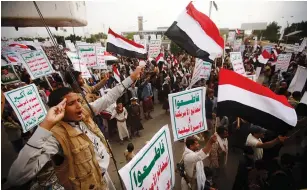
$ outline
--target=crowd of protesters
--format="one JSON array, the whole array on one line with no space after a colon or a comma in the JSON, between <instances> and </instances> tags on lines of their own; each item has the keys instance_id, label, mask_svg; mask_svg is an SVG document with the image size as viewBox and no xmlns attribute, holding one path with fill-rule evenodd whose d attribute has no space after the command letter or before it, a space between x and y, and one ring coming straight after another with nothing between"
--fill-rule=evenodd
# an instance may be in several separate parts
<instances>
[{"instance_id":1,"label":"crowd of protesters","mask_svg":"<svg viewBox=\"0 0 307 190\"><path fill-rule=\"evenodd\" d=\"M95 117L100 129L109 140L115 140L110 138L117 134L122 145L124 139L129 140L134 137L139 137L143 128L142 120L148 120L153 119L154 104L162 107L167 115L169 111L168 94L182 91L189 87L196 59L182 51L174 56L170 51L164 51L164 61L147 60L143 73L123 94L115 103ZM244 143L239 144L244 152L244 156L240 162L233 189L283 189L279 187L294 189L306 185L304 180L299 181L293 177L294 166L303 168L302 179L307 178L307 156L306 133L302 140L302 150L299 155L283 154L278 161L279 151L284 140L279 139L274 132L265 132L265 136L260 136L255 139L262 139L263 144L277 138L276 143L270 147L269 152L264 151L260 159L255 159L256 145L245 143L248 133L244 138ZM55 69L62 72L53 74L47 78L48 81L41 79L32 80L26 70L16 66L16 71L23 83L18 86L33 83L37 85L43 101L48 108L48 97L52 91L65 86L69 84L76 93L83 94L89 103L108 93L108 90L121 83L114 76L114 72L107 70L92 70L92 77L88 79L83 79L80 72L74 71L70 73L64 70L67 63L67 57L64 53L60 53L52 48L44 48L49 59L55 63L59 63ZM245 69L248 74L254 74L257 67L261 67L261 72L264 79L262 85L267 86L277 94L286 96L292 106L297 106L303 94L299 92L289 93L287 89L296 72L298 65L307 67L306 54L293 54L288 70L282 73L275 71L275 63L277 58L272 50L272 56L266 64L259 63L258 58L262 51L262 46L255 48L248 45L242 55ZM216 113L218 86L218 76L220 67L232 70L232 65L229 58L229 51L226 51L224 58L217 58L214 63L208 80L202 79L191 87L207 87L206 100L206 116L208 131L195 137L186 144L193 147L193 142L200 140L211 142L209 138L217 128L217 133L222 140L227 140L228 136L236 133L243 125L250 126L249 122L242 120L239 125L237 118L225 117L216 118ZM225 149L212 142L211 154L204 169L207 176L206 187L210 189L218 188L220 182L218 179L227 165L228 143ZM20 124L11 107L7 104L2 120L9 138L16 152L20 151L27 139L31 136L31 132L22 135ZM140 63L137 59L125 58L121 57L119 62L114 64L120 73L121 82L128 77ZM4 92L19 87L8 85L1 88ZM300 116L298 125L306 125L306 118ZM128 155L133 151L133 145L129 144L127 161L131 160ZM275 46L275 50L279 53L283 53L282 48ZM250 134L260 133L264 134L260 128ZM76 79L78 85L74 84L72 76Z\"/></svg>"}]
</instances>

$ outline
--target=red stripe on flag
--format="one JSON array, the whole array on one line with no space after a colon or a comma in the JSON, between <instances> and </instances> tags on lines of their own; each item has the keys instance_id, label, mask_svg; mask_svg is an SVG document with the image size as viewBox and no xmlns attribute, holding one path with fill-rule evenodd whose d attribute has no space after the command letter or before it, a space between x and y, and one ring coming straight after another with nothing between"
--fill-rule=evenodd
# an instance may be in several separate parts
<instances>
[{"instance_id":1,"label":"red stripe on flag","mask_svg":"<svg viewBox=\"0 0 307 190\"><path fill-rule=\"evenodd\" d=\"M243 89L254 93L260 95L268 97L277 101L278 101L284 105L289 107L292 108L292 107L288 102L285 96L281 95L277 95L268 88L261 85L241 75L229 70L225 69L221 69L219 73L219 85L229 84Z\"/></svg>"},{"instance_id":2,"label":"red stripe on flag","mask_svg":"<svg viewBox=\"0 0 307 190\"><path fill-rule=\"evenodd\" d=\"M267 59L271 58L271 54L266 50L263 50L262 54L263 58Z\"/></svg>"},{"instance_id":3,"label":"red stripe on flag","mask_svg":"<svg viewBox=\"0 0 307 190\"><path fill-rule=\"evenodd\" d=\"M223 38L219 35L219 31L214 22L207 16L196 9L192 3L191 1L187 7L186 6L187 14L188 14L195 20L199 23L201 27L207 35L213 39L220 47L224 48L224 42Z\"/></svg>"},{"instance_id":4,"label":"red stripe on flag","mask_svg":"<svg viewBox=\"0 0 307 190\"><path fill-rule=\"evenodd\" d=\"M27 46L23 44L10 44L9 47L13 47L17 46L21 48L28 49L29 49L28 46Z\"/></svg>"},{"instance_id":5,"label":"red stripe on flag","mask_svg":"<svg viewBox=\"0 0 307 190\"><path fill-rule=\"evenodd\" d=\"M116 33L109 28L108 34L110 34L114 36L115 38L119 38L124 41L138 48L142 48L145 49L143 48L145 47L140 44L138 44L133 41L123 37L123 36L120 35Z\"/></svg>"}]
</instances>

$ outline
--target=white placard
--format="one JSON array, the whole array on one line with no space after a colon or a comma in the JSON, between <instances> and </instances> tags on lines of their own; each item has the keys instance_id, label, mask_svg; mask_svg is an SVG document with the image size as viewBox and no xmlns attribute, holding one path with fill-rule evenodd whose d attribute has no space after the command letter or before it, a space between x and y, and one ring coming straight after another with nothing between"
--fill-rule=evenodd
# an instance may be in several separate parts
<instances>
[{"instance_id":1,"label":"white placard","mask_svg":"<svg viewBox=\"0 0 307 190\"><path fill-rule=\"evenodd\" d=\"M88 67L92 67L97 66L96 52L95 48L97 48L93 45L78 45L77 48L80 56L84 63L86 63L87 68Z\"/></svg>"},{"instance_id":2,"label":"white placard","mask_svg":"<svg viewBox=\"0 0 307 190\"><path fill-rule=\"evenodd\" d=\"M135 42L140 41L140 36L138 35L133 35L133 38Z\"/></svg>"},{"instance_id":3,"label":"white placard","mask_svg":"<svg viewBox=\"0 0 307 190\"><path fill-rule=\"evenodd\" d=\"M261 67L257 67L256 70L255 75L256 73L256 79L258 79L260 75L261 71Z\"/></svg>"},{"instance_id":4,"label":"white placard","mask_svg":"<svg viewBox=\"0 0 307 190\"><path fill-rule=\"evenodd\" d=\"M157 40L156 35L155 34L151 34L150 36L150 40Z\"/></svg>"},{"instance_id":5,"label":"white placard","mask_svg":"<svg viewBox=\"0 0 307 190\"><path fill-rule=\"evenodd\" d=\"M237 39L234 41L233 50L235 52L240 52L240 48L242 43L242 39L240 38L241 39Z\"/></svg>"},{"instance_id":6,"label":"white placard","mask_svg":"<svg viewBox=\"0 0 307 190\"><path fill-rule=\"evenodd\" d=\"M132 190L155 189L164 189L169 190L173 188L175 183L175 170L174 165L172 148L170 134L168 126L166 125L159 130L153 137L135 156L132 160L119 170L119 173L127 189Z\"/></svg>"},{"instance_id":7,"label":"white placard","mask_svg":"<svg viewBox=\"0 0 307 190\"><path fill-rule=\"evenodd\" d=\"M306 46L307 46L307 38L304 38L298 50L300 52L304 51Z\"/></svg>"},{"instance_id":8,"label":"white placard","mask_svg":"<svg viewBox=\"0 0 307 190\"><path fill-rule=\"evenodd\" d=\"M86 65L83 61L78 55L77 53L70 52L66 52L67 55L70 60L71 60L74 70L81 72L81 76L84 78L91 78L91 75Z\"/></svg>"},{"instance_id":9,"label":"white placard","mask_svg":"<svg viewBox=\"0 0 307 190\"><path fill-rule=\"evenodd\" d=\"M99 67L104 68L106 67L106 63L104 58L105 48L106 47L96 47L96 51L97 65Z\"/></svg>"},{"instance_id":10,"label":"white placard","mask_svg":"<svg viewBox=\"0 0 307 190\"><path fill-rule=\"evenodd\" d=\"M205 104L206 88L202 87L199 87L188 90L170 94L168 96L170 108L170 113L173 132L174 137L174 141L180 140L207 130L207 127L205 111Z\"/></svg>"},{"instance_id":11,"label":"white placard","mask_svg":"<svg viewBox=\"0 0 307 190\"><path fill-rule=\"evenodd\" d=\"M49 74L53 73L53 69L48 59L43 50L36 50L34 51L27 52L23 53L20 53L20 55L24 62L24 65L28 72L32 80L39 78L43 76L49 75Z\"/></svg>"},{"instance_id":12,"label":"white placard","mask_svg":"<svg viewBox=\"0 0 307 190\"><path fill-rule=\"evenodd\" d=\"M209 76L210 78L212 64L210 63L197 58L196 61L196 63L193 72L193 76L191 80L189 87L190 88L197 82L201 79L204 78L205 80L209 80Z\"/></svg>"},{"instance_id":13,"label":"white placard","mask_svg":"<svg viewBox=\"0 0 307 190\"><path fill-rule=\"evenodd\" d=\"M6 52L2 53L2 54L6 59L10 65L20 65L20 66L24 64L24 62L22 58L21 58L19 53L15 52Z\"/></svg>"},{"instance_id":14,"label":"white placard","mask_svg":"<svg viewBox=\"0 0 307 190\"><path fill-rule=\"evenodd\" d=\"M245 75L245 69L243 63L242 57L240 52L230 52L230 58L233 68L234 72L239 73L237 74Z\"/></svg>"},{"instance_id":15,"label":"white placard","mask_svg":"<svg viewBox=\"0 0 307 190\"><path fill-rule=\"evenodd\" d=\"M275 68L275 72L276 71L280 70L281 73L287 71L288 68L290 63L291 57L292 56L291 53L286 53L288 54L279 54L277 60Z\"/></svg>"},{"instance_id":16,"label":"white placard","mask_svg":"<svg viewBox=\"0 0 307 190\"><path fill-rule=\"evenodd\" d=\"M7 100L15 112L21 124L24 133L28 131L42 122L45 117L47 113L47 112L39 94L37 88L34 84L31 84L26 86L15 89L11 91L5 92L4 94Z\"/></svg>"},{"instance_id":17,"label":"white placard","mask_svg":"<svg viewBox=\"0 0 307 190\"><path fill-rule=\"evenodd\" d=\"M150 40L149 46L148 55L150 58L155 58L160 54L161 48L161 40Z\"/></svg>"},{"instance_id":18,"label":"white placard","mask_svg":"<svg viewBox=\"0 0 307 190\"><path fill-rule=\"evenodd\" d=\"M299 65L298 66L297 70L289 86L288 91L292 93L296 91L300 91L300 93L303 89L307 79L307 68L303 67Z\"/></svg>"}]
</instances>

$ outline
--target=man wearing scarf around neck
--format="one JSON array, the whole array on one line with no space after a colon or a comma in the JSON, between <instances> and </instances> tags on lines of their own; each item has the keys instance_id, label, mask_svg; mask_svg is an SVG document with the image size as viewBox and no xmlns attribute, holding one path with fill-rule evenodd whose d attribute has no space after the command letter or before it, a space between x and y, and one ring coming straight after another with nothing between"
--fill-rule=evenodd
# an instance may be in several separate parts
<instances>
[{"instance_id":1,"label":"man wearing scarf around neck","mask_svg":"<svg viewBox=\"0 0 307 190\"><path fill-rule=\"evenodd\" d=\"M55 172L60 184L67 190L79 190L88 189L107 190L115 189L107 171L110 159L109 151L105 138L93 120L90 112L87 106L82 106L82 100L79 95L69 88L59 88L51 93L49 97L49 103L50 109L44 119L28 142L20 152L17 158L12 165L8 177L8 182L12 185L21 185L27 182L36 176L36 175L51 158ZM133 73L120 84L113 88L105 95L90 104L93 111L96 115L106 109L120 97L123 93L139 76L141 71L139 66Z\"/></svg>"}]
</instances>

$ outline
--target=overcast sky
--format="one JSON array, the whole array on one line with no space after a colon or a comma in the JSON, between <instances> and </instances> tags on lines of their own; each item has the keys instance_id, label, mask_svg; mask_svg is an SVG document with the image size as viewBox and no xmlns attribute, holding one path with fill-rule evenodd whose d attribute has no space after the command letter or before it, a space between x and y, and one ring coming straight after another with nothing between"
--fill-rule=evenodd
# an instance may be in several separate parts
<instances>
[{"instance_id":1,"label":"overcast sky","mask_svg":"<svg viewBox=\"0 0 307 190\"><path fill-rule=\"evenodd\" d=\"M86 1L86 10L88 26L79 28L75 27L75 31L77 35L83 35L88 32L91 33L106 32L109 27L118 32L129 31L137 31L137 17L142 14L144 23L143 26L144 30L156 29L158 27L169 27L177 17L184 9L191 0L104 0L99 1ZM211 18L219 28L240 28L241 23L250 22L268 22L277 21L282 27L286 26L286 22L293 23L307 20L307 2L295 2L285 1L281 2L269 1L216 1L218 7L218 11L212 8ZM7 38L25 36L38 36L46 37L48 32L43 28L21 28L17 31L11 27L1 27L1 35ZM209 1L201 0L195 0L195 4L198 9L208 15L209 11ZM66 35L72 34L72 29L68 28ZM59 33L52 29L52 32L56 34Z\"/></svg>"}]
</instances>

